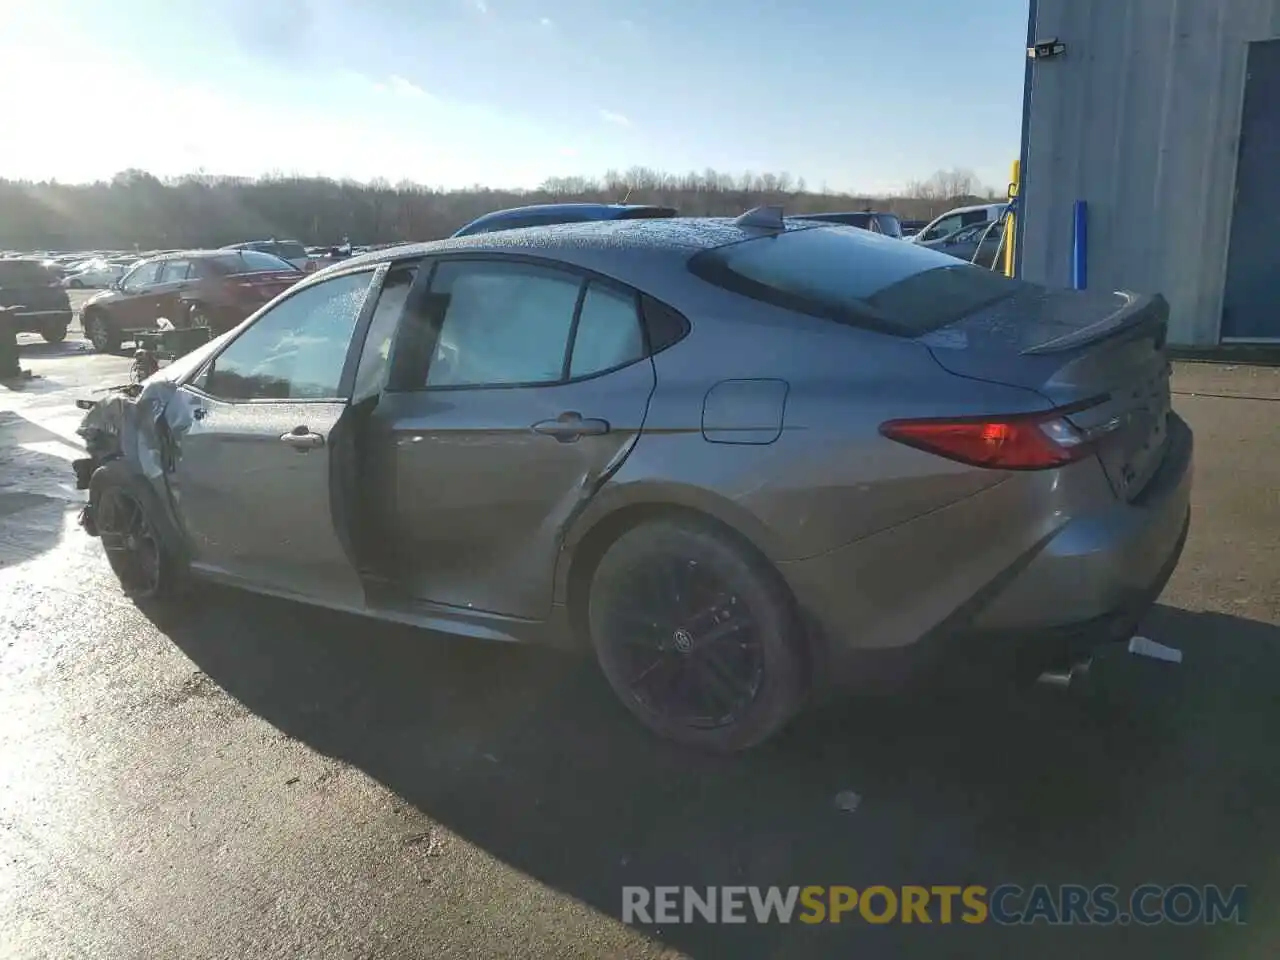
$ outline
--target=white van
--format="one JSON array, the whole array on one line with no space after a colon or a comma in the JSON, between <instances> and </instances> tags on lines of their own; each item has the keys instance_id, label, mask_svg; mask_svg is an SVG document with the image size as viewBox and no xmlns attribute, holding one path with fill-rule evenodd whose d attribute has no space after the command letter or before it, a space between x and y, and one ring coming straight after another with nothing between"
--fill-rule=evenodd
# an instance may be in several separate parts
<instances>
[{"instance_id":1,"label":"white van","mask_svg":"<svg viewBox=\"0 0 1280 960\"><path fill-rule=\"evenodd\" d=\"M908 238L910 242L923 243L944 238L963 228L993 221L1000 219L1008 205L1006 201L992 204L970 206L954 209L936 218L914 235Z\"/></svg>"}]
</instances>

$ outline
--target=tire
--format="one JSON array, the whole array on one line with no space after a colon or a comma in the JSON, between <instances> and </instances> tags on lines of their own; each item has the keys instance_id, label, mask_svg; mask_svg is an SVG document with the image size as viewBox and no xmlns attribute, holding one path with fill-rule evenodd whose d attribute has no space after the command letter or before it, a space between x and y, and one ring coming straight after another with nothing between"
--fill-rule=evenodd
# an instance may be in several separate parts
<instances>
[{"instance_id":1,"label":"tire","mask_svg":"<svg viewBox=\"0 0 1280 960\"><path fill-rule=\"evenodd\" d=\"M588 622L592 644L607 680L627 708L656 734L678 742L719 752L732 752L754 747L781 729L799 709L807 683L802 635L791 596L774 567L731 534L707 523L673 519L646 522L626 532L606 551L592 577L588 600Z\"/></svg>"},{"instance_id":2,"label":"tire","mask_svg":"<svg viewBox=\"0 0 1280 960\"><path fill-rule=\"evenodd\" d=\"M84 285L82 281L78 279L73 279L69 281L69 287L73 289L83 289Z\"/></svg>"},{"instance_id":3,"label":"tire","mask_svg":"<svg viewBox=\"0 0 1280 960\"><path fill-rule=\"evenodd\" d=\"M62 323L48 324L42 327L41 334L44 340L48 343L59 343L65 340L68 330L68 324Z\"/></svg>"},{"instance_id":4,"label":"tire","mask_svg":"<svg viewBox=\"0 0 1280 960\"><path fill-rule=\"evenodd\" d=\"M84 332L86 337L92 344L97 353L112 353L119 350L121 342L120 334L104 315L95 311L83 318Z\"/></svg>"},{"instance_id":5,"label":"tire","mask_svg":"<svg viewBox=\"0 0 1280 960\"><path fill-rule=\"evenodd\" d=\"M91 478L89 496L95 526L111 566L125 594L141 606L176 599L185 592L186 569L170 527L160 511L158 498L144 479L132 473L123 461L116 460L99 467Z\"/></svg>"}]
</instances>

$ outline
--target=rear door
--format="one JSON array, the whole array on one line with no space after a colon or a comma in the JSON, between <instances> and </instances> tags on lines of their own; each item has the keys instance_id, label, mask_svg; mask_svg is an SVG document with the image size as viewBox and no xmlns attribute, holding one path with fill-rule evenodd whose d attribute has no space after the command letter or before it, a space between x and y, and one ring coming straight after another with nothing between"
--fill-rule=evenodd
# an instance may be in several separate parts
<instances>
[{"instance_id":1,"label":"rear door","mask_svg":"<svg viewBox=\"0 0 1280 960\"><path fill-rule=\"evenodd\" d=\"M554 566L566 522L622 462L638 438L656 379L646 350L635 291L557 267L496 259L457 259L438 262L422 307L408 309L393 351L389 385L372 416L370 436L374 470L382 479L383 527L393 546L398 589L414 600L538 620L550 612Z\"/></svg>"},{"instance_id":2,"label":"rear door","mask_svg":"<svg viewBox=\"0 0 1280 960\"><path fill-rule=\"evenodd\" d=\"M362 608L365 595L343 536L341 498L334 496L330 480L339 466L332 451L345 445L340 435L354 377L353 342L375 274L370 270L336 277L303 289L276 304L223 348L191 384L181 388L192 411L191 427L179 437L179 458L170 482L197 568L254 586L350 608Z\"/></svg>"}]
</instances>

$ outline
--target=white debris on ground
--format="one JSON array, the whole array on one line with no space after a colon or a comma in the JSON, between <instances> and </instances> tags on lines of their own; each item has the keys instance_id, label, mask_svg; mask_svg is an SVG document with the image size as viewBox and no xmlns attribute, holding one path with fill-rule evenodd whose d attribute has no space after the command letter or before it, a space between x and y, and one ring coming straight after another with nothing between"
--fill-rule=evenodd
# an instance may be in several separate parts
<instances>
[{"instance_id":1,"label":"white debris on ground","mask_svg":"<svg viewBox=\"0 0 1280 960\"><path fill-rule=\"evenodd\" d=\"M1181 650L1158 642L1146 637L1135 635L1130 638L1128 645L1128 651L1133 654L1176 664L1182 662L1183 655Z\"/></svg>"}]
</instances>

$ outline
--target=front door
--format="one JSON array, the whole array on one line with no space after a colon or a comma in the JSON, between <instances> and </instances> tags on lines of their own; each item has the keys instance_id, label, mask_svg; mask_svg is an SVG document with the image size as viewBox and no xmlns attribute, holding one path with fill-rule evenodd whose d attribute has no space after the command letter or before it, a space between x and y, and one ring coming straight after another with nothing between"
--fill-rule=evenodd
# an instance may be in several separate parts
<instances>
[{"instance_id":1,"label":"front door","mask_svg":"<svg viewBox=\"0 0 1280 960\"><path fill-rule=\"evenodd\" d=\"M441 261L431 283L429 300L439 306L422 325L430 330L415 349L412 322L407 317L396 345L390 384L373 415L371 433L376 470L388 483L388 535L395 540L395 568L400 587L416 600L530 619L543 619L550 611L554 566L566 525L630 451L639 436L656 379L645 347L634 291L553 268L495 260Z\"/></svg>"},{"instance_id":2,"label":"front door","mask_svg":"<svg viewBox=\"0 0 1280 960\"><path fill-rule=\"evenodd\" d=\"M154 326L155 311L157 299L156 294L162 262L157 260L140 264L122 278L118 299L111 304L111 312L120 330L128 330Z\"/></svg>"},{"instance_id":3,"label":"front door","mask_svg":"<svg viewBox=\"0 0 1280 960\"><path fill-rule=\"evenodd\" d=\"M373 272L360 272L305 287L271 309L222 349L184 392L192 413L191 427L178 437L179 456L171 484L197 568L278 592L357 609L364 605L364 591L342 538L331 483L335 448L345 448L339 437L347 410L349 387L344 376L353 335L371 284Z\"/></svg>"},{"instance_id":4,"label":"front door","mask_svg":"<svg viewBox=\"0 0 1280 960\"><path fill-rule=\"evenodd\" d=\"M1250 43L1247 64L1247 78L1238 151L1237 186L1230 241L1221 330L1223 340L1280 341L1280 262L1275 237L1280 218L1280 181L1275 174L1280 168L1280 39Z\"/></svg>"}]
</instances>

